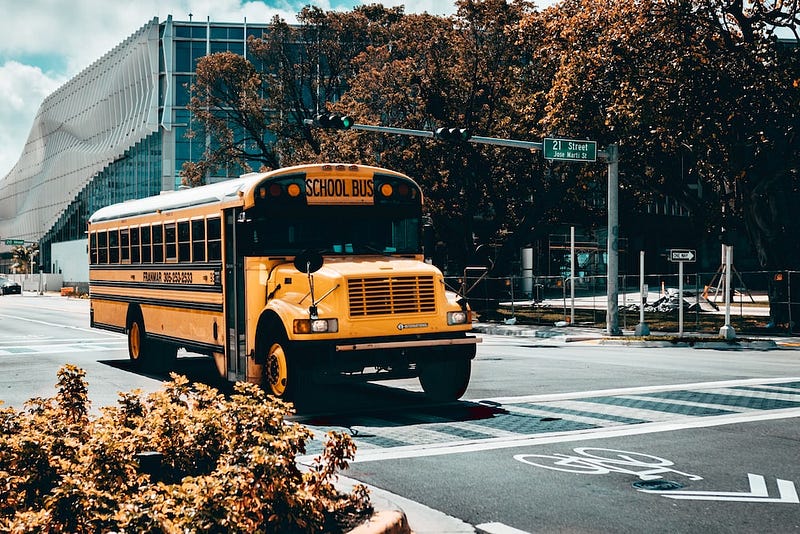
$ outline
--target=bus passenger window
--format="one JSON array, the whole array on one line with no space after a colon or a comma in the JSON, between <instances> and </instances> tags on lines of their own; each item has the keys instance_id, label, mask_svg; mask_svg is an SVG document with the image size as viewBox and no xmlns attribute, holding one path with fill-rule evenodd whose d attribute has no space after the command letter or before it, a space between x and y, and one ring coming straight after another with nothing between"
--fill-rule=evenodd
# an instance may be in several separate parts
<instances>
[{"instance_id":1,"label":"bus passenger window","mask_svg":"<svg viewBox=\"0 0 800 534\"><path fill-rule=\"evenodd\" d=\"M142 226L141 229L141 259L142 263L150 263L152 260L151 235L151 230L150 226Z\"/></svg>"},{"instance_id":2,"label":"bus passenger window","mask_svg":"<svg viewBox=\"0 0 800 534\"><path fill-rule=\"evenodd\" d=\"M201 219L191 221L192 258L192 261L197 262L205 261L206 257L205 228L205 221Z\"/></svg>"},{"instance_id":3,"label":"bus passenger window","mask_svg":"<svg viewBox=\"0 0 800 534\"><path fill-rule=\"evenodd\" d=\"M120 261L123 263L128 263L130 260L130 236L129 229L120 230Z\"/></svg>"},{"instance_id":4,"label":"bus passenger window","mask_svg":"<svg viewBox=\"0 0 800 534\"><path fill-rule=\"evenodd\" d=\"M140 228L138 227L130 228L131 261L131 263L140 263Z\"/></svg>"},{"instance_id":5,"label":"bus passenger window","mask_svg":"<svg viewBox=\"0 0 800 534\"><path fill-rule=\"evenodd\" d=\"M191 245L190 238L190 227L188 221L180 221L178 224L178 262L189 262L190 260Z\"/></svg>"},{"instance_id":6,"label":"bus passenger window","mask_svg":"<svg viewBox=\"0 0 800 534\"><path fill-rule=\"evenodd\" d=\"M93 231L90 235L90 264L98 264L97 251L97 233Z\"/></svg>"},{"instance_id":7,"label":"bus passenger window","mask_svg":"<svg viewBox=\"0 0 800 534\"><path fill-rule=\"evenodd\" d=\"M164 261L163 236L163 226L159 224L160 225L153 225L152 230L153 256L153 263L160 263Z\"/></svg>"},{"instance_id":8,"label":"bus passenger window","mask_svg":"<svg viewBox=\"0 0 800 534\"><path fill-rule=\"evenodd\" d=\"M98 263L103 264L109 263L108 262L107 237L107 233L104 229L103 231L98 232Z\"/></svg>"},{"instance_id":9,"label":"bus passenger window","mask_svg":"<svg viewBox=\"0 0 800 534\"><path fill-rule=\"evenodd\" d=\"M177 258L176 229L175 223L169 223L164 225L164 234L165 256L166 261L175 261Z\"/></svg>"},{"instance_id":10,"label":"bus passenger window","mask_svg":"<svg viewBox=\"0 0 800 534\"><path fill-rule=\"evenodd\" d=\"M119 263L119 230L114 230L109 231L109 263L114 264Z\"/></svg>"},{"instance_id":11,"label":"bus passenger window","mask_svg":"<svg viewBox=\"0 0 800 534\"><path fill-rule=\"evenodd\" d=\"M207 221L207 232L208 254L208 261L218 261L222 258L221 235L221 218L209 218Z\"/></svg>"}]
</instances>

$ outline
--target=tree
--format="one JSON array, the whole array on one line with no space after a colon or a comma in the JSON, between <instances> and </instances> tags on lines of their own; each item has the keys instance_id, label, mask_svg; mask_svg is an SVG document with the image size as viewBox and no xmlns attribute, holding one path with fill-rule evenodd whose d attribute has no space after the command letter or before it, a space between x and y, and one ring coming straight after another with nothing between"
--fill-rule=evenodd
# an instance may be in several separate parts
<instances>
[{"instance_id":1,"label":"tree","mask_svg":"<svg viewBox=\"0 0 800 534\"><path fill-rule=\"evenodd\" d=\"M357 73L342 101L341 106L362 121L374 124L431 131L440 126L464 127L480 135L507 137L513 126L513 116L507 106L507 95L512 86L512 67L520 61L518 50L509 43L510 36L529 4L520 2L462 0L458 3L458 14L450 19L425 15L408 15L391 27L392 40L382 46L373 46L356 58ZM415 138L369 134L358 136L353 152L362 157L372 157L383 165L404 171L420 182L426 195L426 211L433 219L440 238L448 244L453 271L461 270L474 250L473 234L483 241L494 241L512 225L530 196L524 193L530 165L514 165L521 155L509 156L507 150L467 144L452 144ZM529 154L522 158L530 163Z\"/></svg>"},{"instance_id":2,"label":"tree","mask_svg":"<svg viewBox=\"0 0 800 534\"><path fill-rule=\"evenodd\" d=\"M339 99L346 89L352 70L352 59L370 44L381 43L387 26L402 15L402 7L359 6L350 12L325 11L309 5L298 14L299 25L290 25L276 16L262 38L248 40L248 58L227 52L209 55L199 60L189 108L194 115L197 135L208 135L208 149L200 161L185 165L182 174L190 185L201 183L205 175L233 163L235 175L241 171L266 170L319 159L326 136L313 131L302 122L327 109L327 103Z\"/></svg>"},{"instance_id":3,"label":"tree","mask_svg":"<svg viewBox=\"0 0 800 534\"><path fill-rule=\"evenodd\" d=\"M33 273L33 267L32 265L39 253L38 244L23 245L17 245L13 247L11 253L14 264L15 272L26 274Z\"/></svg>"},{"instance_id":4,"label":"tree","mask_svg":"<svg viewBox=\"0 0 800 534\"><path fill-rule=\"evenodd\" d=\"M207 173L214 173L218 168L231 165L249 171L254 161L266 167L277 167L277 158L272 144L268 142L264 132L268 130L269 118L267 102L261 92L262 78L249 61L242 56L227 51L207 56L198 61L196 80L192 88L192 95L189 107L193 114L196 123L200 124L199 135L207 135L211 139L201 162L184 164L182 175L189 185L202 184Z\"/></svg>"},{"instance_id":5,"label":"tree","mask_svg":"<svg viewBox=\"0 0 800 534\"><path fill-rule=\"evenodd\" d=\"M796 8L786 15L778 16L779 3L753 2L748 9L742 2L667 0L624 0L619 2L566 0L554 8L531 16L522 23L523 46L534 30L547 37L528 48L534 65L541 66L550 78L549 84L535 78L542 112L535 115L542 132L589 135L603 144L618 140L625 163L625 193L634 201L647 202L653 192L668 193L694 203L695 213L708 215L699 221L709 229L744 227L764 267L774 269L800 265L796 238L777 241L775 237L790 226L785 201L797 197L796 157L797 151L797 64L794 51L781 53L768 22L795 20ZM676 163L688 149L694 162L691 173L699 177L712 195L703 199L686 195L686 185L675 178Z\"/></svg>"}]
</instances>

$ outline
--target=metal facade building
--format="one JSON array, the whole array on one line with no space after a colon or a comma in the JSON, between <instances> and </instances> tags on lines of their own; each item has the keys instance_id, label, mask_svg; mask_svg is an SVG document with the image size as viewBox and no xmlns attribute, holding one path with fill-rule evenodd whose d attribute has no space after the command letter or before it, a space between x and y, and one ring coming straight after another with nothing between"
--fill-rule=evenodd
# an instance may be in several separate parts
<instances>
[{"instance_id":1,"label":"metal facade building","mask_svg":"<svg viewBox=\"0 0 800 534\"><path fill-rule=\"evenodd\" d=\"M22 154L13 169L0 180L0 239L22 239L40 244L41 263L45 271L58 270L50 255L51 244L85 239L86 220L95 210L110 204L175 189L180 186L180 170L184 162L198 159L204 151L204 139L189 139L186 135L191 119L186 106L197 60L202 56L226 50L246 56L246 41L249 36L261 37L266 29L266 24L199 22L177 22L170 15L163 23L155 18L47 97L38 111ZM8 271L10 260L5 260L0 272ZM0 240L0 252L10 250Z\"/></svg>"}]
</instances>

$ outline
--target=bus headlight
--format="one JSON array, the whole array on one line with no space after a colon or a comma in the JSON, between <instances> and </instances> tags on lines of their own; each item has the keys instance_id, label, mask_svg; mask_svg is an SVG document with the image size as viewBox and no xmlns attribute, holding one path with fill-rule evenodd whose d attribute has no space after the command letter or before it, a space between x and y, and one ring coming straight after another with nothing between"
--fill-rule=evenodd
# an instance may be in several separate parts
<instances>
[{"instance_id":1,"label":"bus headlight","mask_svg":"<svg viewBox=\"0 0 800 534\"><path fill-rule=\"evenodd\" d=\"M453 311L447 313L447 324L450 325L467 324L469 316L468 312L464 311Z\"/></svg>"},{"instance_id":2,"label":"bus headlight","mask_svg":"<svg viewBox=\"0 0 800 534\"><path fill-rule=\"evenodd\" d=\"M293 330L295 334L333 333L338 331L338 319L332 318L334 319L295 319L293 322Z\"/></svg>"}]
</instances>

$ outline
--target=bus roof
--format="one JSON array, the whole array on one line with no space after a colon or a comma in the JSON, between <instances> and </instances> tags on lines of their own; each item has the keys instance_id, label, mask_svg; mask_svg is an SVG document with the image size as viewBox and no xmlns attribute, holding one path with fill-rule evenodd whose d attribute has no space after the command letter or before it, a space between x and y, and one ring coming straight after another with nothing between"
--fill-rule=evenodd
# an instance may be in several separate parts
<instances>
[{"instance_id":1,"label":"bus roof","mask_svg":"<svg viewBox=\"0 0 800 534\"><path fill-rule=\"evenodd\" d=\"M362 171L367 170L373 173L389 174L406 178L413 183L411 179L400 173L381 168L362 165L338 164L309 164L283 168L264 173L252 173L221 182L192 188L165 192L159 195L117 203L97 210L89 219L88 223L93 223L154 213L160 210L166 211L214 203L221 203L241 197L247 197L249 192L264 181L290 174L306 173L323 170L323 167L334 167L345 165Z\"/></svg>"}]
</instances>

